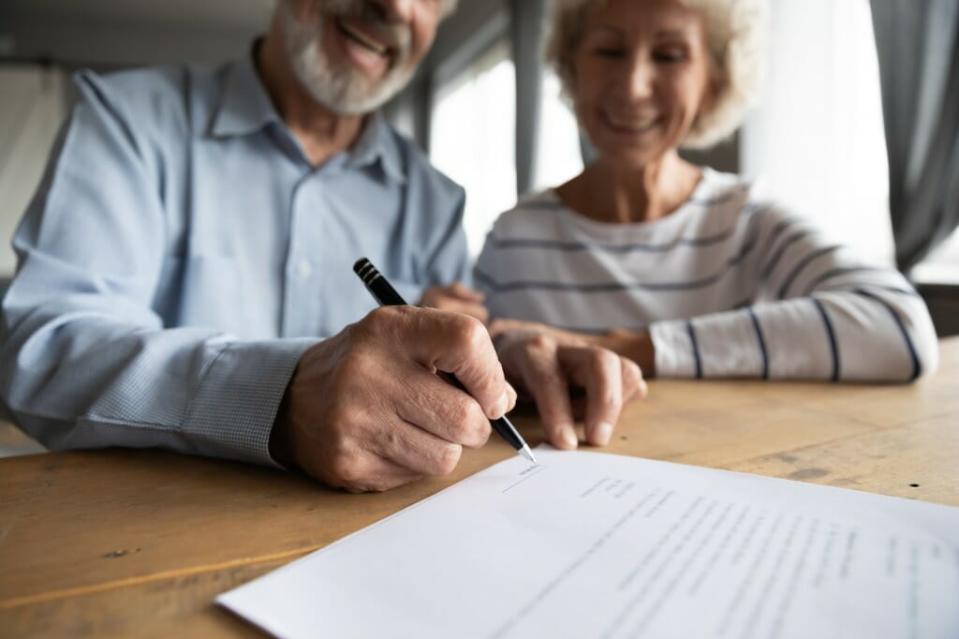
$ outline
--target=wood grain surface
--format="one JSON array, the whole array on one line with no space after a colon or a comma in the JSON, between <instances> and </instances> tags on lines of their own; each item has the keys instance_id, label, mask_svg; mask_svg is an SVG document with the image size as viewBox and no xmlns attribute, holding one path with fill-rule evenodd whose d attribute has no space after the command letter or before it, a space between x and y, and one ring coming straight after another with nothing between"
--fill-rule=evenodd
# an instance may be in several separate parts
<instances>
[{"instance_id":1,"label":"wood grain surface","mask_svg":"<svg viewBox=\"0 0 959 639\"><path fill-rule=\"evenodd\" d=\"M229 462L180 456L157 451L110 450L46 454L0 459L0 637L63 636L256 636L258 632L211 604L215 595L356 531L514 453L494 437L485 448L465 453L459 468L449 477L424 481L385 494L353 495L329 490L301 476ZM791 383L654 381L648 399L627 409L608 452L735 470L959 506L959 338L941 342L942 365L935 375L909 387ZM533 446L542 440L541 430L532 415L515 420Z\"/></svg>"}]
</instances>

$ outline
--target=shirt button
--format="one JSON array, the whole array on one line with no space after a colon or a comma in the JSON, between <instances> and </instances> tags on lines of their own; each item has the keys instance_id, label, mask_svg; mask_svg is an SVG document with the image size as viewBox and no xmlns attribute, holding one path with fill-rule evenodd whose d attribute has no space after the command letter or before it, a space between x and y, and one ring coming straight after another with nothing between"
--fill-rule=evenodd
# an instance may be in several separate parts
<instances>
[{"instance_id":1,"label":"shirt button","mask_svg":"<svg viewBox=\"0 0 959 639\"><path fill-rule=\"evenodd\" d=\"M306 279L310 277L312 273L313 268L309 260L303 259L297 265L297 272L298 276L302 279Z\"/></svg>"}]
</instances>

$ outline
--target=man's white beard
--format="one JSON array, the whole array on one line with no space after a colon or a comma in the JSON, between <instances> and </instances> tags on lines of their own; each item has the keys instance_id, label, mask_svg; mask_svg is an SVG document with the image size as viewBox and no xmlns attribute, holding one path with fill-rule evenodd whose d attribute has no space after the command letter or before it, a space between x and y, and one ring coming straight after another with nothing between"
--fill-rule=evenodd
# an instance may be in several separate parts
<instances>
[{"instance_id":1,"label":"man's white beard","mask_svg":"<svg viewBox=\"0 0 959 639\"><path fill-rule=\"evenodd\" d=\"M331 62L323 47L322 31L317 26L299 22L293 14L288 2L283 2L282 12L284 34L287 52L295 75L315 100L338 114L361 114L371 112L384 104L405 86L415 70L415 66L406 63L409 53L408 42L395 53L394 63L381 79L370 79L361 71L351 68L348 62L339 67ZM351 6L366 0L330 0L325 8L329 12L325 19L335 19L336 15L348 12Z\"/></svg>"}]
</instances>

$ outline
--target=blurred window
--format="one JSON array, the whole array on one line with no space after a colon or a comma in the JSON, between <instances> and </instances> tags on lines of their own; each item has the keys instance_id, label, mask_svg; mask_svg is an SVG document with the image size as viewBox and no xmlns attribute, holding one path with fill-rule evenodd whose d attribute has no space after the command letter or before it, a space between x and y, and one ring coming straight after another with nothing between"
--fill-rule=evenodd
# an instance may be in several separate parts
<instances>
[{"instance_id":1,"label":"blurred window","mask_svg":"<svg viewBox=\"0 0 959 639\"><path fill-rule=\"evenodd\" d=\"M758 180L772 196L797 213L812 220L828 234L857 250L863 258L879 263L893 264L893 242L888 205L888 166L886 157L878 67L869 3L864 0L840 2L833 0L776 0L772 3L770 48L766 54L767 70L764 94L758 110L750 116L743 133L742 160L743 173Z\"/></svg>"},{"instance_id":2,"label":"blurred window","mask_svg":"<svg viewBox=\"0 0 959 639\"><path fill-rule=\"evenodd\" d=\"M470 64L459 76L437 89L433 102L430 141L430 160L442 171L466 189L467 196L464 222L471 256L476 256L481 249L489 228L498 215L516 203L515 128L515 67L511 59L508 42L501 40Z\"/></svg>"},{"instance_id":3,"label":"blurred window","mask_svg":"<svg viewBox=\"0 0 959 639\"><path fill-rule=\"evenodd\" d=\"M572 110L561 95L561 85L558 77L551 69L547 69L544 74L541 108L541 124L539 138L537 144L537 167L534 179L534 189L539 190L561 185L584 170L577 123Z\"/></svg>"},{"instance_id":4,"label":"blurred window","mask_svg":"<svg viewBox=\"0 0 959 639\"><path fill-rule=\"evenodd\" d=\"M946 284L959 284L959 229L956 229L946 241L938 247L922 262L912 269L911 275L914 280L921 283Z\"/></svg>"}]
</instances>

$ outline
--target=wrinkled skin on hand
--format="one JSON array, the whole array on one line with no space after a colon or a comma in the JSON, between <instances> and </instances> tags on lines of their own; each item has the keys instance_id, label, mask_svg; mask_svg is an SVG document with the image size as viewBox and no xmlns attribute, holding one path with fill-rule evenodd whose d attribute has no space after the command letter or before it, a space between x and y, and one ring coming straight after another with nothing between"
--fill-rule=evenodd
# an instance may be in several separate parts
<instances>
[{"instance_id":1,"label":"wrinkled skin on hand","mask_svg":"<svg viewBox=\"0 0 959 639\"><path fill-rule=\"evenodd\" d=\"M426 476L446 475L454 470L465 447L481 447L490 435L489 419L499 418L514 407L517 394L507 382L487 331L482 322L462 314L405 306L381 307L335 336L316 345L303 355L288 387L271 439L271 451L279 462L295 466L329 485L355 492L388 490ZM461 391L436 375L437 371L454 374L468 391Z\"/></svg>"},{"instance_id":2,"label":"wrinkled skin on hand","mask_svg":"<svg viewBox=\"0 0 959 639\"><path fill-rule=\"evenodd\" d=\"M634 361L598 344L592 336L584 336L533 323L510 320L496 320L490 328L508 379L533 399L539 412L548 439L554 447L573 450L578 444L574 423L578 416L583 418L587 444L604 447L610 441L623 406L627 403L647 396L647 387L639 365ZM582 403L571 401L571 386L584 389L585 397Z\"/></svg>"}]
</instances>

